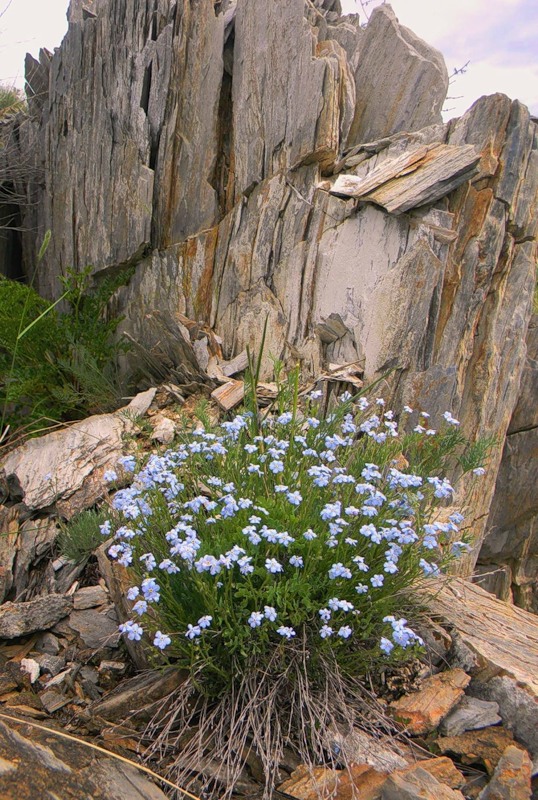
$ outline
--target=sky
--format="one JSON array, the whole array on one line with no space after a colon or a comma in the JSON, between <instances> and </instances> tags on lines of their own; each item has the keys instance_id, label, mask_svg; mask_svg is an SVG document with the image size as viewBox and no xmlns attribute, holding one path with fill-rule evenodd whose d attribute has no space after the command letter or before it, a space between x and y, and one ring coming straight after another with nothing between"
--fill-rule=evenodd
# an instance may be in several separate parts
<instances>
[{"instance_id":1,"label":"sky","mask_svg":"<svg viewBox=\"0 0 538 800\"><path fill-rule=\"evenodd\" d=\"M538 116L538 0L392 0L391 4L400 21L443 53L449 73L470 62L464 75L456 75L451 84L445 108L445 118L459 116L481 95L502 92L525 103ZM59 45L67 27L66 18L67 0L7 0L0 0L0 13L5 9L0 19L0 82L23 86L23 63L26 50L37 56L41 46L52 50ZM381 0L363 0L364 12L360 0L342 0L344 13L358 12L363 20Z\"/></svg>"}]
</instances>

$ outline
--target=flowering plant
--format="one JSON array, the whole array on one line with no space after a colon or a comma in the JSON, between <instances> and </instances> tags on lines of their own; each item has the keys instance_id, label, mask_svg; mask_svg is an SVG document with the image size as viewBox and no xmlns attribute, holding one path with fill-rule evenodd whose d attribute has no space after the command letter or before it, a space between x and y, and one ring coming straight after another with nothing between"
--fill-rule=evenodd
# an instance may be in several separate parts
<instances>
[{"instance_id":1,"label":"flowering plant","mask_svg":"<svg viewBox=\"0 0 538 800\"><path fill-rule=\"evenodd\" d=\"M446 476L449 466L463 474L478 468L484 448L466 448L458 423L447 411L441 431L428 427L428 415L406 408L399 423L382 401L346 395L326 419L318 413L319 392L311 393L302 412L298 408L296 386L288 409L259 421L257 415L247 412L213 430L195 430L175 449L154 456L136 473L133 461L123 460L122 469L134 470L132 484L116 493L112 504L116 517L102 526L102 532L115 538L108 554L131 570L137 581L128 592L134 616L119 628L130 640L145 637L175 665L187 669L207 696L220 697L257 664L267 673L285 675L299 652L302 672L314 685L327 664L343 678L363 676L380 661L399 661L423 643L404 615L412 606L412 590L420 576L437 574L467 545L458 532L464 516L447 508L455 491Z\"/></svg>"}]
</instances>

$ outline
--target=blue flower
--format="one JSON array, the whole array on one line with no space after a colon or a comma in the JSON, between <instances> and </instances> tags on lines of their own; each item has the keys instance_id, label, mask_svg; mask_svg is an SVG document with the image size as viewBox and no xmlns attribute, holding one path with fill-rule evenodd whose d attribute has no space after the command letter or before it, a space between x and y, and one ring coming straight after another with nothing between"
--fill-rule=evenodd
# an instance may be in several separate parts
<instances>
[{"instance_id":1,"label":"blue flower","mask_svg":"<svg viewBox=\"0 0 538 800\"><path fill-rule=\"evenodd\" d=\"M292 627L284 626L280 626L276 631L279 635L288 639L292 638L296 636L296 632Z\"/></svg>"},{"instance_id":2,"label":"blue flower","mask_svg":"<svg viewBox=\"0 0 538 800\"><path fill-rule=\"evenodd\" d=\"M384 653L388 655L393 650L394 646L394 644L388 639L384 637L382 637L380 641L380 648Z\"/></svg>"},{"instance_id":3,"label":"blue flower","mask_svg":"<svg viewBox=\"0 0 538 800\"><path fill-rule=\"evenodd\" d=\"M325 624L321 627L320 632L320 637L324 639L327 638L331 637L333 633L333 629L332 627Z\"/></svg>"},{"instance_id":4,"label":"blue flower","mask_svg":"<svg viewBox=\"0 0 538 800\"><path fill-rule=\"evenodd\" d=\"M185 637L193 640L201 635L201 629L198 625L194 626L192 624L188 624L186 634L185 632Z\"/></svg>"},{"instance_id":5,"label":"blue flower","mask_svg":"<svg viewBox=\"0 0 538 800\"><path fill-rule=\"evenodd\" d=\"M119 625L119 630L121 634L126 634L128 639L132 641L138 641L142 638L143 632L143 628L139 625L131 620Z\"/></svg>"},{"instance_id":6,"label":"blue flower","mask_svg":"<svg viewBox=\"0 0 538 800\"><path fill-rule=\"evenodd\" d=\"M171 638L160 631L157 631L154 636L153 645L159 649L164 650L171 642Z\"/></svg>"},{"instance_id":7,"label":"blue flower","mask_svg":"<svg viewBox=\"0 0 538 800\"><path fill-rule=\"evenodd\" d=\"M290 565L299 568L304 566L304 562L302 557L301 556L293 555L290 559Z\"/></svg>"},{"instance_id":8,"label":"blue flower","mask_svg":"<svg viewBox=\"0 0 538 800\"><path fill-rule=\"evenodd\" d=\"M255 628L260 626L264 618L264 614L260 612L252 612L248 619L248 623L251 628Z\"/></svg>"},{"instance_id":9,"label":"blue flower","mask_svg":"<svg viewBox=\"0 0 538 800\"><path fill-rule=\"evenodd\" d=\"M301 494L297 491L293 492L288 492L287 497L288 501L293 505L297 506L301 503L303 498L302 498Z\"/></svg>"},{"instance_id":10,"label":"blue flower","mask_svg":"<svg viewBox=\"0 0 538 800\"><path fill-rule=\"evenodd\" d=\"M345 639L349 638L352 634L352 629L347 624L346 626L342 626L338 631L338 636L339 636L344 639Z\"/></svg>"},{"instance_id":11,"label":"blue flower","mask_svg":"<svg viewBox=\"0 0 538 800\"><path fill-rule=\"evenodd\" d=\"M330 620L331 616L331 612L330 610L326 608L321 608L318 613L322 620L326 622Z\"/></svg>"},{"instance_id":12,"label":"blue flower","mask_svg":"<svg viewBox=\"0 0 538 800\"><path fill-rule=\"evenodd\" d=\"M105 471L103 477L104 481L108 483L116 481L118 477L117 473L112 469Z\"/></svg>"},{"instance_id":13,"label":"blue flower","mask_svg":"<svg viewBox=\"0 0 538 800\"><path fill-rule=\"evenodd\" d=\"M372 577L370 582L373 587L380 587L383 585L384 581L384 576L380 574L377 574Z\"/></svg>"},{"instance_id":14,"label":"blue flower","mask_svg":"<svg viewBox=\"0 0 538 800\"><path fill-rule=\"evenodd\" d=\"M267 571L273 574L283 572L283 567L276 559L272 558L270 559L266 559L265 563L265 567Z\"/></svg>"},{"instance_id":15,"label":"blue flower","mask_svg":"<svg viewBox=\"0 0 538 800\"><path fill-rule=\"evenodd\" d=\"M264 606L264 614L265 618L272 622L276 620L277 616L277 613L275 608L270 606L265 605L267 606Z\"/></svg>"},{"instance_id":16,"label":"blue flower","mask_svg":"<svg viewBox=\"0 0 538 800\"><path fill-rule=\"evenodd\" d=\"M333 564L328 573L329 578L332 580L341 577L349 580L352 576L351 570L343 565L340 561L337 563Z\"/></svg>"}]
</instances>

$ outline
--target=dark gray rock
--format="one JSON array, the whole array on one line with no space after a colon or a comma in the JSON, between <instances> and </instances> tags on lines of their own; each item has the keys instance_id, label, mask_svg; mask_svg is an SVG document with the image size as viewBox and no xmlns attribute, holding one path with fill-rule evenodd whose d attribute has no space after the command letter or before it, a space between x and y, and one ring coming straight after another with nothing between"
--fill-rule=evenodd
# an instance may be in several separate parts
<instances>
[{"instance_id":1,"label":"dark gray rock","mask_svg":"<svg viewBox=\"0 0 538 800\"><path fill-rule=\"evenodd\" d=\"M458 705L441 723L439 727L439 732L444 736L454 736L469 730L473 730L495 725L501 722L501 718L499 715L499 707L497 703L480 700L474 697L464 696Z\"/></svg>"},{"instance_id":2,"label":"dark gray rock","mask_svg":"<svg viewBox=\"0 0 538 800\"><path fill-rule=\"evenodd\" d=\"M28 602L4 603L0 608L0 639L13 639L39 631L47 630L66 617L72 610L72 598L64 595L48 595Z\"/></svg>"}]
</instances>

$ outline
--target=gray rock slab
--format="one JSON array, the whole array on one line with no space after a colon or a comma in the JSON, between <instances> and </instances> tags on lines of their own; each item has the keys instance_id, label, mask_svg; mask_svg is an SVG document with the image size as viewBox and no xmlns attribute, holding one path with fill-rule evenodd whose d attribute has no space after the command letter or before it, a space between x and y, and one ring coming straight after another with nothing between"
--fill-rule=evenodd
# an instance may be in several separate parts
<instances>
[{"instance_id":1,"label":"gray rock slab","mask_svg":"<svg viewBox=\"0 0 538 800\"><path fill-rule=\"evenodd\" d=\"M4 603L0 608L0 639L13 639L39 631L47 630L63 619L71 612L73 604L71 597L60 595L47 595L28 602Z\"/></svg>"},{"instance_id":2,"label":"gray rock slab","mask_svg":"<svg viewBox=\"0 0 538 800\"><path fill-rule=\"evenodd\" d=\"M463 796L460 791L452 789L441 783L428 772L420 767L407 774L395 774L390 776L381 787L381 800L463 800Z\"/></svg>"},{"instance_id":3,"label":"gray rock slab","mask_svg":"<svg viewBox=\"0 0 538 800\"><path fill-rule=\"evenodd\" d=\"M100 606L108 602L109 598L108 592L100 585L90 586L79 589L74 593L73 600L75 610L81 610L88 609Z\"/></svg>"},{"instance_id":4,"label":"gray rock slab","mask_svg":"<svg viewBox=\"0 0 538 800\"><path fill-rule=\"evenodd\" d=\"M95 609L79 610L73 611L69 617L68 624L74 630L76 630L84 644L87 648L98 649L105 647L115 647L119 644L120 636L118 629L118 620L114 609L111 605L109 608L99 611Z\"/></svg>"},{"instance_id":5,"label":"gray rock slab","mask_svg":"<svg viewBox=\"0 0 538 800\"><path fill-rule=\"evenodd\" d=\"M441 112L448 87L448 75L442 54L424 42L408 29L400 25L390 5L381 5L373 10L365 34L362 39L360 56L355 73L356 99L354 118L348 138L348 147L383 137L399 131L413 131L441 121Z\"/></svg>"},{"instance_id":6,"label":"gray rock slab","mask_svg":"<svg viewBox=\"0 0 538 800\"><path fill-rule=\"evenodd\" d=\"M469 730L479 729L500 723L499 708L498 703L480 700L474 697L464 696L457 706L441 723L439 727L439 732L444 736L454 736Z\"/></svg>"}]
</instances>

